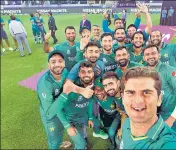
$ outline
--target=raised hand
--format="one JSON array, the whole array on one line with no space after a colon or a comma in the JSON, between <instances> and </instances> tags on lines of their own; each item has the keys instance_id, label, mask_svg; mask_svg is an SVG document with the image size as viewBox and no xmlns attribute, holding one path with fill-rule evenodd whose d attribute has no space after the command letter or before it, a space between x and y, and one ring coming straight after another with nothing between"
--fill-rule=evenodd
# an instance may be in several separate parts
<instances>
[{"instance_id":1,"label":"raised hand","mask_svg":"<svg viewBox=\"0 0 176 150\"><path fill-rule=\"evenodd\" d=\"M49 41L49 40L51 37L51 29L45 36L45 41Z\"/></svg>"},{"instance_id":2,"label":"raised hand","mask_svg":"<svg viewBox=\"0 0 176 150\"><path fill-rule=\"evenodd\" d=\"M83 36L80 41L80 50L84 50L84 49L87 45L90 40L90 35L86 33L81 36Z\"/></svg>"},{"instance_id":3,"label":"raised hand","mask_svg":"<svg viewBox=\"0 0 176 150\"><path fill-rule=\"evenodd\" d=\"M141 3L137 4L137 6L140 12L144 13L148 13L149 12L148 9L147 5L145 3L139 4Z\"/></svg>"}]
</instances>

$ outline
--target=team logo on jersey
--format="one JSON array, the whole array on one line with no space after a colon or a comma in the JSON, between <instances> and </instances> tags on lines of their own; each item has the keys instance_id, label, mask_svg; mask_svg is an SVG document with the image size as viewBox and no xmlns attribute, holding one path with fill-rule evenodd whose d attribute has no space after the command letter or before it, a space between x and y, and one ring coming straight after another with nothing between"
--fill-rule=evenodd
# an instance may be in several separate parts
<instances>
[{"instance_id":1,"label":"team logo on jersey","mask_svg":"<svg viewBox=\"0 0 176 150\"><path fill-rule=\"evenodd\" d=\"M46 93L44 91L42 94L43 98L46 98Z\"/></svg>"},{"instance_id":2,"label":"team logo on jersey","mask_svg":"<svg viewBox=\"0 0 176 150\"><path fill-rule=\"evenodd\" d=\"M59 89L55 89L55 95L59 94Z\"/></svg>"},{"instance_id":3,"label":"team logo on jersey","mask_svg":"<svg viewBox=\"0 0 176 150\"><path fill-rule=\"evenodd\" d=\"M106 63L107 63L107 62L106 58L103 58L103 62Z\"/></svg>"},{"instance_id":4,"label":"team logo on jersey","mask_svg":"<svg viewBox=\"0 0 176 150\"><path fill-rule=\"evenodd\" d=\"M82 101L83 99L83 97L81 96L78 97L78 102Z\"/></svg>"},{"instance_id":5,"label":"team logo on jersey","mask_svg":"<svg viewBox=\"0 0 176 150\"><path fill-rule=\"evenodd\" d=\"M110 109L112 109L116 108L115 107L112 103L110 107L112 108Z\"/></svg>"},{"instance_id":6,"label":"team logo on jersey","mask_svg":"<svg viewBox=\"0 0 176 150\"><path fill-rule=\"evenodd\" d=\"M165 52L164 57L167 58L168 56L167 52L166 54Z\"/></svg>"},{"instance_id":7,"label":"team logo on jersey","mask_svg":"<svg viewBox=\"0 0 176 150\"><path fill-rule=\"evenodd\" d=\"M54 131L54 129L56 128L52 127L51 126L50 131Z\"/></svg>"},{"instance_id":8,"label":"team logo on jersey","mask_svg":"<svg viewBox=\"0 0 176 150\"><path fill-rule=\"evenodd\" d=\"M68 48L67 53L68 55L71 54L70 50Z\"/></svg>"}]
</instances>

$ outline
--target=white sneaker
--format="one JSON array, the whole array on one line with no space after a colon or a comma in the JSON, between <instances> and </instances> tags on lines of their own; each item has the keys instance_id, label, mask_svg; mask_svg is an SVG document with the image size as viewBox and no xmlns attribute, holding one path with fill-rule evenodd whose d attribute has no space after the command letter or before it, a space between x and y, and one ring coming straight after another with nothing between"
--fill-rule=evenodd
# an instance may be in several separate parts
<instances>
[{"instance_id":1,"label":"white sneaker","mask_svg":"<svg viewBox=\"0 0 176 150\"><path fill-rule=\"evenodd\" d=\"M2 52L5 52L6 51L5 48L2 48Z\"/></svg>"},{"instance_id":2,"label":"white sneaker","mask_svg":"<svg viewBox=\"0 0 176 150\"><path fill-rule=\"evenodd\" d=\"M104 133L101 129L99 134L98 134L94 132L93 133L94 138L95 137L99 137L103 139L108 139L109 138L108 134Z\"/></svg>"},{"instance_id":3,"label":"white sneaker","mask_svg":"<svg viewBox=\"0 0 176 150\"><path fill-rule=\"evenodd\" d=\"M11 47L8 49L11 51L15 50Z\"/></svg>"}]
</instances>

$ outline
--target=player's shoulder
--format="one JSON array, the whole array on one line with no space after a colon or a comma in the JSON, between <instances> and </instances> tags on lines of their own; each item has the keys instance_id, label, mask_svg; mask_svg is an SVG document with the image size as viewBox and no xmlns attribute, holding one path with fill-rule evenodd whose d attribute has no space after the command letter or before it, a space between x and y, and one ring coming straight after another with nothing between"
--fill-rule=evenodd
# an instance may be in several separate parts
<instances>
[{"instance_id":1,"label":"player's shoulder","mask_svg":"<svg viewBox=\"0 0 176 150\"><path fill-rule=\"evenodd\" d=\"M38 85L38 87L42 86L40 87L44 86L47 86L51 83L49 79L51 79L49 77L50 71L49 70L45 72L40 78L37 85Z\"/></svg>"},{"instance_id":2,"label":"player's shoulder","mask_svg":"<svg viewBox=\"0 0 176 150\"><path fill-rule=\"evenodd\" d=\"M145 65L132 61L130 61L131 68L132 67L137 67L140 66L138 67L143 66Z\"/></svg>"}]
</instances>

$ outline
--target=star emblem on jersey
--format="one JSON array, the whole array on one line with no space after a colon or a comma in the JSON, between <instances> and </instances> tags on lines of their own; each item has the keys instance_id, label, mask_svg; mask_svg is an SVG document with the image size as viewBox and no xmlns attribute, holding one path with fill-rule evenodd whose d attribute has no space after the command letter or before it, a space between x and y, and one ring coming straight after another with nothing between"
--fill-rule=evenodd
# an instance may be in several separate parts
<instances>
[{"instance_id":1,"label":"star emblem on jersey","mask_svg":"<svg viewBox=\"0 0 176 150\"><path fill-rule=\"evenodd\" d=\"M50 131L54 131L54 127L48 128L50 129Z\"/></svg>"},{"instance_id":2,"label":"star emblem on jersey","mask_svg":"<svg viewBox=\"0 0 176 150\"><path fill-rule=\"evenodd\" d=\"M168 56L167 52L166 54L165 52L164 57L167 58Z\"/></svg>"},{"instance_id":3,"label":"star emblem on jersey","mask_svg":"<svg viewBox=\"0 0 176 150\"><path fill-rule=\"evenodd\" d=\"M138 63L143 64L143 61L142 60Z\"/></svg>"},{"instance_id":4,"label":"star emblem on jersey","mask_svg":"<svg viewBox=\"0 0 176 150\"><path fill-rule=\"evenodd\" d=\"M114 107L114 105L112 103L110 107L113 109Z\"/></svg>"}]
</instances>

